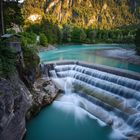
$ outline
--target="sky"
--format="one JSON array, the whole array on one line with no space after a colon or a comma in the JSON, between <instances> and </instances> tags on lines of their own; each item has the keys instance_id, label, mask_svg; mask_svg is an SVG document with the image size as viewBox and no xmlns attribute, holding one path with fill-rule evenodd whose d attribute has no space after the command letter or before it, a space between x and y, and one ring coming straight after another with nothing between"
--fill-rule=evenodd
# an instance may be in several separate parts
<instances>
[{"instance_id":1,"label":"sky","mask_svg":"<svg viewBox=\"0 0 140 140\"><path fill-rule=\"evenodd\" d=\"M20 4L21 3L25 0L19 0Z\"/></svg>"}]
</instances>

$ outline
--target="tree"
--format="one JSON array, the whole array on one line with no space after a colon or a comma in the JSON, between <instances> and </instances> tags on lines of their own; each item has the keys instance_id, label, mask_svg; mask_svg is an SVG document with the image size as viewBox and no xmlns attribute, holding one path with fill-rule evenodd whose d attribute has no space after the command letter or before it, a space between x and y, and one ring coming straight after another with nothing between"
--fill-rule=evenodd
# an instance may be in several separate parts
<instances>
[{"instance_id":1,"label":"tree","mask_svg":"<svg viewBox=\"0 0 140 140\"><path fill-rule=\"evenodd\" d=\"M31 32L23 32L19 34L23 37L21 37L21 42L22 46L26 46L36 44L36 37L37 37L35 33Z\"/></svg>"},{"instance_id":2,"label":"tree","mask_svg":"<svg viewBox=\"0 0 140 140\"><path fill-rule=\"evenodd\" d=\"M87 36L84 30L82 28L80 31L80 42L84 42L85 41Z\"/></svg>"},{"instance_id":3,"label":"tree","mask_svg":"<svg viewBox=\"0 0 140 140\"><path fill-rule=\"evenodd\" d=\"M63 29L63 42L68 43L66 42L71 42L72 32L72 26L70 25L65 24L65 26L64 24L62 31Z\"/></svg>"},{"instance_id":4,"label":"tree","mask_svg":"<svg viewBox=\"0 0 140 140\"><path fill-rule=\"evenodd\" d=\"M3 13L3 0L0 0L0 35L4 34L4 26Z\"/></svg>"},{"instance_id":5,"label":"tree","mask_svg":"<svg viewBox=\"0 0 140 140\"><path fill-rule=\"evenodd\" d=\"M45 46L49 45L48 44L48 40L45 34L41 33L40 36L40 45Z\"/></svg>"},{"instance_id":6,"label":"tree","mask_svg":"<svg viewBox=\"0 0 140 140\"><path fill-rule=\"evenodd\" d=\"M135 41L136 49L137 53L140 55L140 28L139 28L136 33Z\"/></svg>"},{"instance_id":7,"label":"tree","mask_svg":"<svg viewBox=\"0 0 140 140\"><path fill-rule=\"evenodd\" d=\"M75 27L73 28L72 37L72 41L77 43L81 43L85 41L87 36L83 29L82 29Z\"/></svg>"},{"instance_id":8,"label":"tree","mask_svg":"<svg viewBox=\"0 0 140 140\"><path fill-rule=\"evenodd\" d=\"M17 26L23 25L23 20L21 12L21 4L18 3L18 0L14 1L16 0L8 1L10 0L7 0L3 2L4 12L4 17L5 29L7 29L13 27L15 25L19 25Z\"/></svg>"},{"instance_id":9,"label":"tree","mask_svg":"<svg viewBox=\"0 0 140 140\"><path fill-rule=\"evenodd\" d=\"M37 54L37 50L35 46L31 47L27 46L22 46L24 61L26 70L28 71L32 69L36 69L40 61L39 56Z\"/></svg>"},{"instance_id":10,"label":"tree","mask_svg":"<svg viewBox=\"0 0 140 140\"><path fill-rule=\"evenodd\" d=\"M30 24L28 25L33 24L36 22L36 23L40 23L42 17L44 13L44 7L45 1L43 0L24 0L23 5L21 10L24 21L25 26L26 25ZM32 21L33 20L29 20L29 17L32 15L36 15L40 17L38 18L37 19Z\"/></svg>"},{"instance_id":11,"label":"tree","mask_svg":"<svg viewBox=\"0 0 140 140\"><path fill-rule=\"evenodd\" d=\"M91 42L95 42L95 40L97 36L97 31L92 29L89 29L88 33L86 34L88 34L88 38L89 38Z\"/></svg>"},{"instance_id":12,"label":"tree","mask_svg":"<svg viewBox=\"0 0 140 140\"><path fill-rule=\"evenodd\" d=\"M13 51L10 47L0 46L0 76L7 77L14 73L16 69L15 65L16 61L16 57Z\"/></svg>"},{"instance_id":13,"label":"tree","mask_svg":"<svg viewBox=\"0 0 140 140\"><path fill-rule=\"evenodd\" d=\"M48 17L47 17L43 19L41 25L42 29L40 30L44 32L42 33L45 33L46 37L47 35L48 42L54 44L54 43L58 43L60 38L59 39L60 31L58 24L53 22L53 20Z\"/></svg>"},{"instance_id":14,"label":"tree","mask_svg":"<svg viewBox=\"0 0 140 140\"><path fill-rule=\"evenodd\" d=\"M20 6L22 5L19 4L19 0L0 0L0 35L4 34L5 33L5 29L10 28L14 25L12 24L21 25L23 21L21 14L21 10Z\"/></svg>"}]
</instances>

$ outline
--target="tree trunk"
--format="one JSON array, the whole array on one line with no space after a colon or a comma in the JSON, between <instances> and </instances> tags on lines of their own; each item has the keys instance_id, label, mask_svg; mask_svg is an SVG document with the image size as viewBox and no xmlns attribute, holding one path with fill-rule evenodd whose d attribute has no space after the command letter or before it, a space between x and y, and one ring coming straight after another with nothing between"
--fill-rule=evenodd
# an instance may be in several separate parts
<instances>
[{"instance_id":1,"label":"tree trunk","mask_svg":"<svg viewBox=\"0 0 140 140\"><path fill-rule=\"evenodd\" d=\"M0 35L3 35L4 33L4 25L3 12L3 0L0 0Z\"/></svg>"}]
</instances>

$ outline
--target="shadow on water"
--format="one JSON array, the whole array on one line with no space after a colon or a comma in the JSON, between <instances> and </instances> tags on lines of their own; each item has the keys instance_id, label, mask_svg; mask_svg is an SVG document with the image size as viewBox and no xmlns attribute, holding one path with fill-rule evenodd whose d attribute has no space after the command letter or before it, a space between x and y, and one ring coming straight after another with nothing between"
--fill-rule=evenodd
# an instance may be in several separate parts
<instances>
[{"instance_id":1,"label":"shadow on water","mask_svg":"<svg viewBox=\"0 0 140 140\"><path fill-rule=\"evenodd\" d=\"M124 140L124 138L121 138L119 133L112 130L111 128L100 121L83 109L77 105L81 97L77 98L77 95L70 96L64 95L63 96L48 107L42 110L40 114L30 121L27 125L27 133L25 139L26 140L77 140Z\"/></svg>"}]
</instances>

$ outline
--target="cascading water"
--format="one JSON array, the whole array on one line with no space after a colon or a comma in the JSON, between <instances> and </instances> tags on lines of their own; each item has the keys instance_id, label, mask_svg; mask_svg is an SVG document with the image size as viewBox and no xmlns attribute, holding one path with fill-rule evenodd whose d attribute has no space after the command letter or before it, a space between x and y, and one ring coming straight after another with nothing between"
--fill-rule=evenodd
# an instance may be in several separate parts
<instances>
[{"instance_id":1,"label":"cascading water","mask_svg":"<svg viewBox=\"0 0 140 140\"><path fill-rule=\"evenodd\" d=\"M140 138L140 81L138 80L127 77L120 76L117 74L108 73L108 72L76 64L59 64L54 67L54 68L55 69L50 71L52 79L56 84L57 86L63 90L64 90L66 95L61 97L61 100L66 101L64 100L69 100L70 102L75 104L81 107L102 121L110 125L114 128L120 131L124 135L128 137L135 137Z\"/></svg>"}]
</instances>

